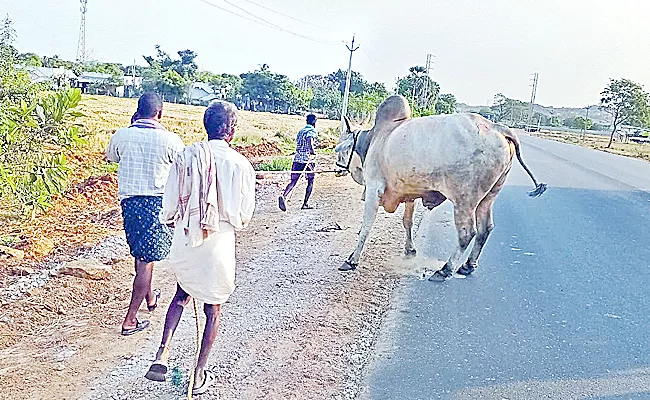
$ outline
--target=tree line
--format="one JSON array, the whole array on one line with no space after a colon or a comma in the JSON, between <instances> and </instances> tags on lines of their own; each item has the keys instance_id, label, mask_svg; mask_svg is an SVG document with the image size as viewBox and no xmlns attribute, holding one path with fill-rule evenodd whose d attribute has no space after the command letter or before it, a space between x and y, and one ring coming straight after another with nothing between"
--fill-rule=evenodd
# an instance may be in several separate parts
<instances>
[{"instance_id":1,"label":"tree line","mask_svg":"<svg viewBox=\"0 0 650 400\"><path fill-rule=\"evenodd\" d=\"M623 78L621 79L611 79L607 86L601 91L598 108L608 113L611 117L611 122L608 126L595 123L587 117L577 116L562 119L558 116L548 115L533 110L533 115L530 119L530 103L506 97L501 93L495 94L493 105L489 107L481 108L479 113L492 119L496 122L518 127L525 126L529 120L533 125L557 127L562 126L577 129L610 130L610 136L607 148L611 146L615 134L624 124L642 128L650 129L650 94L644 90L643 86L631 80Z\"/></svg>"},{"instance_id":2,"label":"tree line","mask_svg":"<svg viewBox=\"0 0 650 400\"><path fill-rule=\"evenodd\" d=\"M62 59L58 56L40 56L34 53L19 53L13 46L16 34L8 15L0 29L0 42L12 53L12 57L21 65L36 67L66 68L78 75L84 72L97 72L111 75L113 79L105 84L122 85L125 75L132 75L143 78L141 86L134 85L125 87L125 94L134 98L145 91L154 91L162 95L167 102L191 103L191 87L199 82L208 86L217 96L234 103L240 108L245 110L293 113L308 111L316 111L330 118L340 118L347 73L340 69L327 75L306 75L294 83L285 75L272 71L268 64L261 64L254 70L237 75L200 70L196 62L199 53L189 49L180 50L173 54L156 45L154 54L142 56L147 66L92 61L82 63ZM368 82L358 71L352 71L348 108L349 117L362 119L371 114L389 94L398 93L409 99L415 116L455 112L456 100L452 94L440 94L440 86L430 78L421 65L409 68L409 74L398 79L396 87L389 89L381 82Z\"/></svg>"}]
</instances>

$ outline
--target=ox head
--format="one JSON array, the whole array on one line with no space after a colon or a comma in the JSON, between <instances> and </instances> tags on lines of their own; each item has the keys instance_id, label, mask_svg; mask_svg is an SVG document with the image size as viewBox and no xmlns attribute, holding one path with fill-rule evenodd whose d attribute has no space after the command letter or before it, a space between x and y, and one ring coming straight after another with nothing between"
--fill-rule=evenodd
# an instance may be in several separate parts
<instances>
[{"instance_id":1,"label":"ox head","mask_svg":"<svg viewBox=\"0 0 650 400\"><path fill-rule=\"evenodd\" d=\"M350 171L352 177L358 184L362 185L364 184L362 159L360 155L360 139L365 139L367 131L362 131L359 129L352 130L350 120L346 116L344 117L346 130L341 137L342 139L337 145L334 150L338 155L337 158L336 166L342 169L338 172L342 175Z\"/></svg>"}]
</instances>

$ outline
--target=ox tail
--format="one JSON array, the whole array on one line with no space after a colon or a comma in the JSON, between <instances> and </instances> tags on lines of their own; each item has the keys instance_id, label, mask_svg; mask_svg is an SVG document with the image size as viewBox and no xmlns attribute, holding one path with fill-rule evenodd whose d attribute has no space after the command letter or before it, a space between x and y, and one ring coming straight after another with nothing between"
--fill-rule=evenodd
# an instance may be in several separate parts
<instances>
[{"instance_id":1,"label":"ox tail","mask_svg":"<svg viewBox=\"0 0 650 400\"><path fill-rule=\"evenodd\" d=\"M528 192L528 196L535 197L541 196L545 192L547 188L547 184L543 183L538 183L533 174L521 157L520 148L521 145L518 137L516 133L510 129L504 128L506 129L499 129L499 132L503 134L508 141L514 145L515 151L516 156L520 164L532 180L535 186L534 190Z\"/></svg>"}]
</instances>

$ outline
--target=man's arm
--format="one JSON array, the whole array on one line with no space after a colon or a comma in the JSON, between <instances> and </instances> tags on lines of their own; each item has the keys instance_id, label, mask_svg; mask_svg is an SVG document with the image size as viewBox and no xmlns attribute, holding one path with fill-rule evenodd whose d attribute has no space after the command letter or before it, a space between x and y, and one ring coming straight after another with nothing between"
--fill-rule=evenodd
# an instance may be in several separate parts
<instances>
[{"instance_id":1,"label":"man's arm","mask_svg":"<svg viewBox=\"0 0 650 400\"><path fill-rule=\"evenodd\" d=\"M312 137L307 137L308 150L308 154L314 155L315 153L314 149L315 145L314 140Z\"/></svg>"},{"instance_id":2,"label":"man's arm","mask_svg":"<svg viewBox=\"0 0 650 400\"><path fill-rule=\"evenodd\" d=\"M159 215L160 222L174 228L174 223L178 215L179 201L179 194L180 192L178 170L179 170L178 163L182 163L182 162L179 156L174 162L171 167L169 176L165 186L162 201L162 208ZM181 170L183 169L181 165Z\"/></svg>"},{"instance_id":3,"label":"man's arm","mask_svg":"<svg viewBox=\"0 0 650 400\"><path fill-rule=\"evenodd\" d=\"M249 164L243 175L241 192L242 196L241 201L241 207L240 216L243 227L246 227L252 218L255 207L255 172L252 166Z\"/></svg>"},{"instance_id":4,"label":"man's arm","mask_svg":"<svg viewBox=\"0 0 650 400\"><path fill-rule=\"evenodd\" d=\"M113 134L110 140L109 145L106 151L106 159L110 162L112 162L119 163L120 159L120 158L117 145L118 139L116 139L117 135L117 131L115 134Z\"/></svg>"}]
</instances>

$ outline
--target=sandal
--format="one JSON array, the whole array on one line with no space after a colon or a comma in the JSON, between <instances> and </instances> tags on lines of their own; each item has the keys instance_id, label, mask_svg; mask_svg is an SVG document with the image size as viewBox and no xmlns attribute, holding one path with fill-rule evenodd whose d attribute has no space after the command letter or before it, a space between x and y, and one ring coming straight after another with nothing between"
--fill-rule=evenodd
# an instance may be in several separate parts
<instances>
[{"instance_id":1,"label":"sandal","mask_svg":"<svg viewBox=\"0 0 650 400\"><path fill-rule=\"evenodd\" d=\"M192 389L192 395L200 395L206 393L210 386L212 386L215 382L217 377L215 372L208 370L204 370L204 379L201 385Z\"/></svg>"},{"instance_id":2,"label":"sandal","mask_svg":"<svg viewBox=\"0 0 650 400\"><path fill-rule=\"evenodd\" d=\"M150 367L148 371L144 377L150 380L160 382L164 382L166 379L165 375L168 370L168 366L166 361L159 360L155 360Z\"/></svg>"},{"instance_id":3,"label":"sandal","mask_svg":"<svg viewBox=\"0 0 650 400\"><path fill-rule=\"evenodd\" d=\"M155 303L152 305L151 306L147 304L147 308L149 312L154 312L158 305L158 301L161 295L161 293L160 289L154 289L153 292L155 296Z\"/></svg>"},{"instance_id":4,"label":"sandal","mask_svg":"<svg viewBox=\"0 0 650 400\"><path fill-rule=\"evenodd\" d=\"M126 329L122 326L121 335L125 336L129 336L141 331L142 331L148 327L149 327L150 323L148 320L138 321L136 318L136 326L133 328Z\"/></svg>"}]
</instances>

